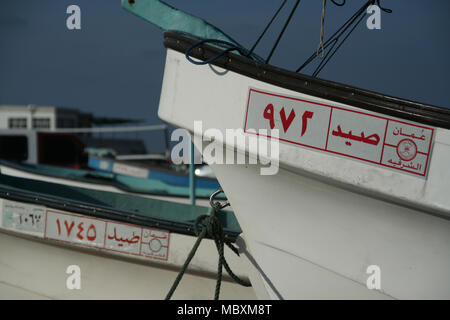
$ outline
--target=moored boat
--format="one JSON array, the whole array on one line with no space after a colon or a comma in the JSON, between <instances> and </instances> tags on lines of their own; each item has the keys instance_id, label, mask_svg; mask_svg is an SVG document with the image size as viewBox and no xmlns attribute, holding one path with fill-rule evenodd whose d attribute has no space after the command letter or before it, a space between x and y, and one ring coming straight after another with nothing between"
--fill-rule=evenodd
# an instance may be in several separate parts
<instances>
[{"instance_id":1,"label":"moored boat","mask_svg":"<svg viewBox=\"0 0 450 320\"><path fill-rule=\"evenodd\" d=\"M393 97L284 70L210 44L195 34L171 31L163 34L167 53L163 83L158 115L165 121L190 132L198 149L205 151L205 142L213 140L223 146L223 150L257 159L259 154L249 147L231 144L224 139L227 129L241 129L245 139L264 129L266 133L262 140L279 141L279 154L270 154L270 160L279 164L279 171L273 175L261 175L262 162L255 165L209 163L227 195L245 235L245 242L254 270L251 280L259 298L292 299L310 298L334 299L450 299L450 250L450 199L448 195L450 176L447 165L450 160L450 113L448 109ZM122 4L126 9L152 22L151 1L140 0ZM380 285L369 286L372 276L379 276ZM202 120L203 131L195 131L194 122ZM220 131L220 135L207 133L208 128ZM191 62L210 61L202 66ZM273 130L278 129L279 137Z\"/></svg>"},{"instance_id":2,"label":"moored boat","mask_svg":"<svg viewBox=\"0 0 450 320\"><path fill-rule=\"evenodd\" d=\"M20 163L11 161L0 160L0 172L5 175L37 180L90 189L129 194L163 200L184 203L189 203L189 186L171 184L158 178L141 178L128 175L110 172L101 172L93 170L67 168L49 165ZM219 188L198 187L195 191L196 204L204 206L209 206L209 196Z\"/></svg>"},{"instance_id":3,"label":"moored boat","mask_svg":"<svg viewBox=\"0 0 450 320\"><path fill-rule=\"evenodd\" d=\"M0 130L0 169L3 174L100 190L134 194L177 202L192 203L192 195L190 191L188 171L185 166L172 164L169 157L168 141L166 141L166 151L162 153L126 154L117 154L116 150L90 147L85 146L114 145L123 151L128 140L132 150L134 145L144 144L141 140L123 139L108 139L92 137L91 134L124 133L136 133L163 129L167 138L167 125L152 125L154 126L82 128L36 129L6 129ZM209 205L207 198L220 187L215 177L198 177L195 181L195 190L194 195L200 205Z\"/></svg>"},{"instance_id":4,"label":"moored boat","mask_svg":"<svg viewBox=\"0 0 450 320\"><path fill-rule=\"evenodd\" d=\"M206 213L205 208L134 196L67 186L39 181L0 175L0 297L4 299L18 298L83 299L162 299L168 291L196 238L193 229L193 223L198 216ZM205 239L190 264L187 273L175 292L174 299L209 299L213 296L217 268L216 249L213 241ZM253 289L239 286L225 276L222 284L221 299L254 299ZM221 211L220 218L227 240L234 241L241 231L232 213L228 211ZM236 274L245 279L247 275L245 264L233 253L227 250L224 254ZM77 275L80 281L74 280Z\"/></svg>"}]
</instances>

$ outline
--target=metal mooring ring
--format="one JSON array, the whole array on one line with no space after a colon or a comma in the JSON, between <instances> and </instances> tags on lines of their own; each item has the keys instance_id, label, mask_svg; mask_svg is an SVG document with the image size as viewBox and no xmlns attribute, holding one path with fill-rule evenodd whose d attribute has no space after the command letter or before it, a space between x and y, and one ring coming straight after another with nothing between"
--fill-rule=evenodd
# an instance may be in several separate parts
<instances>
[{"instance_id":1,"label":"metal mooring ring","mask_svg":"<svg viewBox=\"0 0 450 320\"><path fill-rule=\"evenodd\" d=\"M224 203L223 204L218 201L214 202L215 198L218 194L223 193L223 189L221 188L220 188L211 195L209 200L212 208L216 208L222 209L228 206L230 206L230 204L228 200Z\"/></svg>"}]
</instances>

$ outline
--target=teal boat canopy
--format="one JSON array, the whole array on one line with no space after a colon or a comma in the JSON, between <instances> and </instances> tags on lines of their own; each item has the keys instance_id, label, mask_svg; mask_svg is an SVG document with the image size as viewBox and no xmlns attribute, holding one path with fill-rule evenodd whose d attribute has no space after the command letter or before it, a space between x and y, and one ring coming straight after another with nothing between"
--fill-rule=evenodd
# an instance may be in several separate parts
<instances>
[{"instance_id":1,"label":"teal boat canopy","mask_svg":"<svg viewBox=\"0 0 450 320\"><path fill-rule=\"evenodd\" d=\"M229 42L238 45L238 43L216 27L201 19L177 9L164 2L157 0L122 0L122 7L134 14L157 26L164 31L175 30L185 32L200 38L205 38L221 40Z\"/></svg>"},{"instance_id":2,"label":"teal boat canopy","mask_svg":"<svg viewBox=\"0 0 450 320\"><path fill-rule=\"evenodd\" d=\"M244 52L247 51L243 46L219 29L218 28L202 19L177 9L162 1L156 0L122 0L122 7L128 11L153 24L164 31L175 31L185 33L196 38L203 39L213 39L227 42L237 47L241 48ZM250 57L258 61L263 61L260 57L254 54ZM215 44L211 44L220 47L222 46Z\"/></svg>"}]
</instances>

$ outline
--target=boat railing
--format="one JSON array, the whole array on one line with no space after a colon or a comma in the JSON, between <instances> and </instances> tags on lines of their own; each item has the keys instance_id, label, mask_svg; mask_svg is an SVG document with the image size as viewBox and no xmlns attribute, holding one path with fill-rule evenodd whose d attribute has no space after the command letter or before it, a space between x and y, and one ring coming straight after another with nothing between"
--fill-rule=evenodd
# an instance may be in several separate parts
<instances>
[{"instance_id":1,"label":"boat railing","mask_svg":"<svg viewBox=\"0 0 450 320\"><path fill-rule=\"evenodd\" d=\"M100 127L78 128L66 128L44 129L40 129L36 131L40 132L63 133L104 133L127 132L151 131L158 130L166 130L169 128L165 123L160 125L151 125L133 126L111 127Z\"/></svg>"}]
</instances>

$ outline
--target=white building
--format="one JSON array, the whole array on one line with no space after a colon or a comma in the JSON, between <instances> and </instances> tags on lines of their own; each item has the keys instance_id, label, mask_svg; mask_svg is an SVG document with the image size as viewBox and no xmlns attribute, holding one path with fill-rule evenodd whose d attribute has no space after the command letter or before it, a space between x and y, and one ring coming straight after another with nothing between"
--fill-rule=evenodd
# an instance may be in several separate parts
<instances>
[{"instance_id":1,"label":"white building","mask_svg":"<svg viewBox=\"0 0 450 320\"><path fill-rule=\"evenodd\" d=\"M75 109L64 108L52 106L38 106L30 105L26 106L20 105L0 105L0 129L48 129L53 130L57 128L83 128L92 126L92 115L87 113L82 113Z\"/></svg>"},{"instance_id":2,"label":"white building","mask_svg":"<svg viewBox=\"0 0 450 320\"><path fill-rule=\"evenodd\" d=\"M97 149L111 149L117 154L127 155L132 154L147 154L146 147L143 140L126 136L121 137L120 126L109 131L96 133L89 130L77 132L76 128L92 128L95 120L91 113L83 113L75 109L64 108L52 106L16 105L0 105L0 159L46 164L69 164L73 165L81 161L84 148ZM75 128L74 130L65 131L56 129L66 129ZM123 135L130 133L125 131Z\"/></svg>"}]
</instances>

